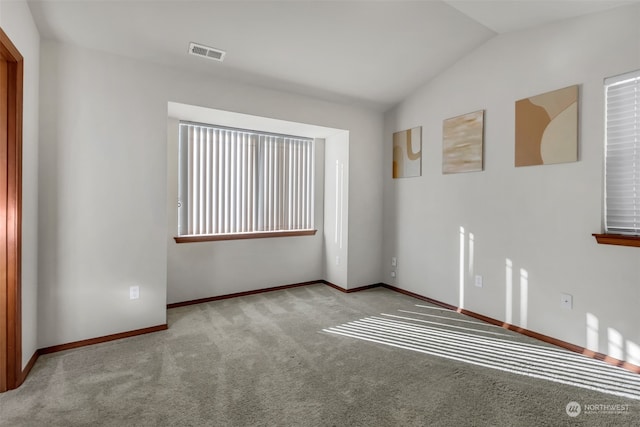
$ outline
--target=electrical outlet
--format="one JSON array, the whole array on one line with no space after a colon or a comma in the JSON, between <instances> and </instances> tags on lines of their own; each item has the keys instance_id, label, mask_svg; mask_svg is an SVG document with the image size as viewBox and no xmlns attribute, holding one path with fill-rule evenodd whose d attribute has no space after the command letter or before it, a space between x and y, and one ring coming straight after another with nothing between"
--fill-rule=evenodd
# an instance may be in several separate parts
<instances>
[{"instance_id":1,"label":"electrical outlet","mask_svg":"<svg viewBox=\"0 0 640 427\"><path fill-rule=\"evenodd\" d=\"M561 303L561 307L565 309L572 309L573 301L572 295L568 294L561 294L561 298L560 303Z\"/></svg>"},{"instance_id":2,"label":"electrical outlet","mask_svg":"<svg viewBox=\"0 0 640 427\"><path fill-rule=\"evenodd\" d=\"M396 277L396 273L395 271L391 271L390 275L391 275L392 278L395 278Z\"/></svg>"},{"instance_id":3,"label":"electrical outlet","mask_svg":"<svg viewBox=\"0 0 640 427\"><path fill-rule=\"evenodd\" d=\"M391 265L392 267L396 267L397 265L397 259L396 257L392 257L391 260Z\"/></svg>"},{"instance_id":4,"label":"electrical outlet","mask_svg":"<svg viewBox=\"0 0 640 427\"><path fill-rule=\"evenodd\" d=\"M475 286L480 288L483 287L483 277L480 275L476 275L475 278Z\"/></svg>"},{"instance_id":5,"label":"electrical outlet","mask_svg":"<svg viewBox=\"0 0 640 427\"><path fill-rule=\"evenodd\" d=\"M130 300L140 299L139 298L139 286L130 286Z\"/></svg>"},{"instance_id":6,"label":"electrical outlet","mask_svg":"<svg viewBox=\"0 0 640 427\"><path fill-rule=\"evenodd\" d=\"M338 256L336 256L335 261L336 265L340 265L340 257Z\"/></svg>"}]
</instances>

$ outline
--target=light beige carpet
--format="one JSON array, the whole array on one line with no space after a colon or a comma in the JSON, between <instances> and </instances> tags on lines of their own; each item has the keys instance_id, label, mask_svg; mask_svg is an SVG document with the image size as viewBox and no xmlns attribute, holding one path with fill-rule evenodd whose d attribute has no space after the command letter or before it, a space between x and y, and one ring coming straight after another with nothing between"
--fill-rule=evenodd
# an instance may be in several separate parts
<instances>
[{"instance_id":1,"label":"light beige carpet","mask_svg":"<svg viewBox=\"0 0 640 427\"><path fill-rule=\"evenodd\" d=\"M323 285L310 286L173 309L167 313L170 330L40 357L23 387L0 395L0 426L509 426L640 426L640 383L639 376L433 306L383 288L345 294Z\"/></svg>"}]
</instances>

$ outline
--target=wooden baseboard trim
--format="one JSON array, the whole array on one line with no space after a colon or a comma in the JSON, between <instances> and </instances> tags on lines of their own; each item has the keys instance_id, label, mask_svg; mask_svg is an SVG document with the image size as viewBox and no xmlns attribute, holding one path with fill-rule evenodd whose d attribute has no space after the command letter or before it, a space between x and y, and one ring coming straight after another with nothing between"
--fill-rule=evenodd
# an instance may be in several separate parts
<instances>
[{"instance_id":1,"label":"wooden baseboard trim","mask_svg":"<svg viewBox=\"0 0 640 427\"><path fill-rule=\"evenodd\" d=\"M312 281L278 286L254 290L235 293L211 297L208 297L180 302L167 304L168 309L192 305L215 301L239 297L258 294L268 292L276 291L311 285L320 283L324 283L321 279L316 281Z\"/></svg>"},{"instance_id":2,"label":"wooden baseboard trim","mask_svg":"<svg viewBox=\"0 0 640 427\"><path fill-rule=\"evenodd\" d=\"M317 280L292 284L278 286L254 290L216 296L197 299L174 303L167 304L168 309L204 303L221 300L251 295L306 286L318 284L324 284L337 290L343 293L350 293L357 292L382 286L385 286L381 283L379 283L347 289L322 279Z\"/></svg>"},{"instance_id":3,"label":"wooden baseboard trim","mask_svg":"<svg viewBox=\"0 0 640 427\"><path fill-rule=\"evenodd\" d=\"M463 314L493 325L498 326L583 355L590 358L603 361L609 364L620 367L632 372L640 374L640 366L573 344L483 315L469 310L460 308L407 290L383 283L372 284L350 289L346 289L325 280L305 282L231 294L170 304L166 308L172 308L231 298L305 286L316 284L324 284L343 293L351 293L381 287ZM48 347L37 350L32 356L21 373L20 384L25 380L40 355L47 354L145 334L169 329L168 324L125 332Z\"/></svg>"},{"instance_id":4,"label":"wooden baseboard trim","mask_svg":"<svg viewBox=\"0 0 640 427\"><path fill-rule=\"evenodd\" d=\"M48 354L77 348L116 340L160 331L169 329L167 324L163 324L156 326L140 329L94 338L38 349L32 356L22 371L18 384L22 384L35 364L40 355ZM279 286L256 290L243 292L176 303L168 304L166 308L173 308L208 302L256 294L305 286L316 284L325 284L344 293L350 293L383 286L387 286L381 283L363 286L350 289L346 289L324 280L312 281Z\"/></svg>"},{"instance_id":5,"label":"wooden baseboard trim","mask_svg":"<svg viewBox=\"0 0 640 427\"><path fill-rule=\"evenodd\" d=\"M92 345L116 340L160 331L169 329L167 324L165 324L135 330L99 337L58 345L56 345L40 349L38 352L41 355Z\"/></svg>"},{"instance_id":6,"label":"wooden baseboard trim","mask_svg":"<svg viewBox=\"0 0 640 427\"><path fill-rule=\"evenodd\" d=\"M348 289L332 283L325 280L322 280L318 282L320 282L341 292L346 293L350 293L357 292L382 286L382 284L380 283L368 285L366 285L354 288L350 288Z\"/></svg>"},{"instance_id":7,"label":"wooden baseboard trim","mask_svg":"<svg viewBox=\"0 0 640 427\"><path fill-rule=\"evenodd\" d=\"M458 311L457 307L449 304L438 301L428 297L400 288L391 285L385 284L381 284L381 286L390 290L412 297L433 304L449 310Z\"/></svg>"},{"instance_id":8,"label":"wooden baseboard trim","mask_svg":"<svg viewBox=\"0 0 640 427\"><path fill-rule=\"evenodd\" d=\"M620 367L635 373L640 373L640 366L621 360L612 357L605 354L596 352L574 344L533 331L492 318L466 309L462 309L446 303L439 301L387 284L381 284L381 286L399 293L454 311L485 322L494 325L504 328L541 341L547 343L581 354L590 358L600 360L612 365Z\"/></svg>"},{"instance_id":9,"label":"wooden baseboard trim","mask_svg":"<svg viewBox=\"0 0 640 427\"><path fill-rule=\"evenodd\" d=\"M40 350L36 350L24 368L21 373L21 377L19 383L22 384L25 380L27 376L35 364L40 354Z\"/></svg>"}]
</instances>

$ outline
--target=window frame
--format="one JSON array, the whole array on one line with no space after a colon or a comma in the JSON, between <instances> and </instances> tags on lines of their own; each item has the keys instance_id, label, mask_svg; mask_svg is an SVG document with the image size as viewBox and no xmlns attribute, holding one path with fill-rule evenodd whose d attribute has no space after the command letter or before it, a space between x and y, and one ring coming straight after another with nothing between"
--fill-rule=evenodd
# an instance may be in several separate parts
<instances>
[{"instance_id":1,"label":"window frame","mask_svg":"<svg viewBox=\"0 0 640 427\"><path fill-rule=\"evenodd\" d=\"M636 80L636 107L639 94L637 89L640 88L640 70L635 70L621 75L609 77L604 80L604 107L605 111L604 130L604 177L603 200L603 224L604 232L593 234L599 244L604 244L640 247L640 225L635 229L635 233L625 233L610 231L611 226L608 220L609 212L607 202L608 199L607 192L608 187L607 182L608 168L612 167L608 164L609 142L609 114L608 91L611 86L630 80ZM635 134L631 137L635 139L632 144L636 150L640 151L640 139L637 138L640 129L636 128ZM635 122L638 123L639 119L638 111L635 116Z\"/></svg>"},{"instance_id":2,"label":"window frame","mask_svg":"<svg viewBox=\"0 0 640 427\"><path fill-rule=\"evenodd\" d=\"M293 180L303 180L306 184L306 190L301 190L302 184L298 181L294 185L298 191L306 191L306 201L299 201L299 210L302 203L308 203L306 208L308 228L289 228L267 230L257 229L259 230L220 232L209 234L202 233L194 234L180 234L181 215L191 215L188 211L189 206L181 206L182 202L178 194L178 234L173 238L178 243L189 243L210 241L238 240L264 238L306 236L312 236L318 232L315 226L316 182L315 164L316 152L316 142L314 138L276 133L244 128L240 128L182 120L178 121L178 169L177 182L179 189L184 180L188 180L189 172L183 169L189 161L181 157L187 154L180 150L189 150L187 146L182 147L182 126L197 126L225 132L237 132L245 134L250 134L256 138L256 144L267 144L263 138L277 138L274 143L277 148L288 140L293 140L297 142L310 142L306 152L298 159L295 168L300 167L300 163L306 163L306 169ZM256 194L252 196L256 201L263 199L263 185L272 180L274 175L257 178L254 190ZM251 172L257 176L262 170L262 161L269 161L265 154L260 147ZM253 206L252 215L256 215L259 209L256 202ZM299 192L295 198L302 198ZM229 189L229 185L225 184L224 188ZM240 215L246 215L245 211Z\"/></svg>"}]
</instances>

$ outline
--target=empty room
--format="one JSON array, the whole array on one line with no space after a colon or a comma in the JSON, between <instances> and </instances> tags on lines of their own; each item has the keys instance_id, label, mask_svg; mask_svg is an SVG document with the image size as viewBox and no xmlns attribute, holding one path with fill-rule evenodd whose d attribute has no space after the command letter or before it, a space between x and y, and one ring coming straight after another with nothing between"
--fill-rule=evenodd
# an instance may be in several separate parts
<instances>
[{"instance_id":1,"label":"empty room","mask_svg":"<svg viewBox=\"0 0 640 427\"><path fill-rule=\"evenodd\" d=\"M640 425L640 79L640 0L466 0L382 1L0 0L1 275L0 280L0 426L467 426Z\"/></svg>"}]
</instances>

